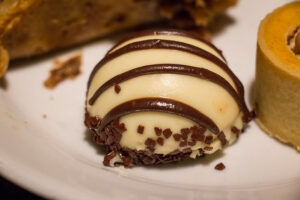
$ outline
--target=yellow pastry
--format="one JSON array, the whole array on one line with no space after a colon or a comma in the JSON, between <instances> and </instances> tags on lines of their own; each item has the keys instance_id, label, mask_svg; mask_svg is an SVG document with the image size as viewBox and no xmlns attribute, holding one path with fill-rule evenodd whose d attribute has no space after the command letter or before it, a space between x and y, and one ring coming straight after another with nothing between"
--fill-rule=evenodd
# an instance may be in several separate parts
<instances>
[{"instance_id":1,"label":"yellow pastry","mask_svg":"<svg viewBox=\"0 0 300 200\"><path fill-rule=\"evenodd\" d=\"M261 22L258 33L257 60L255 91L255 100L258 119L257 120L262 129L266 131L268 134L277 138L282 142L291 144L300 150L300 55L300 1L296 1L285 5L277 9L270 14Z\"/></svg>"}]
</instances>

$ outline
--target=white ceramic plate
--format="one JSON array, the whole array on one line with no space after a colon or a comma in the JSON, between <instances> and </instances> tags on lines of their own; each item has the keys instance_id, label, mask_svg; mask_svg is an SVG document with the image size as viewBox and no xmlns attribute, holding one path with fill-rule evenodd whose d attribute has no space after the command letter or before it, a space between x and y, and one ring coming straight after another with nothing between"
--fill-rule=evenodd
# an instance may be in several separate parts
<instances>
[{"instance_id":1,"label":"white ceramic plate","mask_svg":"<svg viewBox=\"0 0 300 200\"><path fill-rule=\"evenodd\" d=\"M137 167L132 169L116 168L107 168L102 165L103 154L91 140L83 124L84 114L84 105L87 79L92 69L114 42L109 39L97 41L78 48L29 62L14 63L1 83L0 94L0 173L20 185L43 196L54 199L137 199L156 200L167 199L171 200L212 199L300 199L300 154L290 147L282 144L266 135L252 122L247 130L235 144L221 152L207 158L171 165L152 167ZM229 18L223 22L228 24L215 38L215 44L222 49L231 67L245 85L246 92L246 99L250 100L250 93L254 78L255 68L256 32L260 21L268 12L288 1L281 0L247 1L241 0L239 5L229 11ZM73 81L67 81L60 85L53 91L44 88L43 82L46 78L55 58L77 51L83 52L83 74ZM215 171L214 166L220 162L225 163L226 167L225 171ZM47 115L46 120L41 116Z\"/></svg>"}]
</instances>

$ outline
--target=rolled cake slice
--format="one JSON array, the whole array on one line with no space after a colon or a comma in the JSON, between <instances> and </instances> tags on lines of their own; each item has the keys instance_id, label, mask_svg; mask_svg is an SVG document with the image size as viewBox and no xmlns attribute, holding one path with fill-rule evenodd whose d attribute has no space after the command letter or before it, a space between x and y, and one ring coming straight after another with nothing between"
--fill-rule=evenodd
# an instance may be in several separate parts
<instances>
[{"instance_id":1,"label":"rolled cake slice","mask_svg":"<svg viewBox=\"0 0 300 200\"><path fill-rule=\"evenodd\" d=\"M291 144L300 150L300 2L296 1L285 5L277 9L266 17L261 23L259 28L258 35L257 60L255 91L255 98L257 114L257 120L259 124L267 133L283 142Z\"/></svg>"},{"instance_id":2,"label":"rolled cake slice","mask_svg":"<svg viewBox=\"0 0 300 200\"><path fill-rule=\"evenodd\" d=\"M151 23L164 21L184 28L189 28L197 26L206 27L213 18L224 11L228 8L236 4L237 0L191 0L187 1L183 0L176 1L170 0L71 0L4 0L0 0L0 58L5 56L5 60L0 59L0 77L2 77L7 67L9 57L10 60L43 54L53 50L67 47L118 31Z\"/></svg>"},{"instance_id":3,"label":"rolled cake slice","mask_svg":"<svg viewBox=\"0 0 300 200\"><path fill-rule=\"evenodd\" d=\"M244 93L242 84L228 67L222 53L214 46L189 33L173 30L158 30L141 32L122 41L112 48L93 70L88 83L86 114L85 122L88 128L92 130L96 142L106 146L108 153L105 157L104 164L113 166L121 164L128 166L139 164L149 165L183 160L189 157L194 158L207 154L211 154L220 149L227 144L234 142L246 123L250 121L251 117L243 98Z\"/></svg>"}]
</instances>

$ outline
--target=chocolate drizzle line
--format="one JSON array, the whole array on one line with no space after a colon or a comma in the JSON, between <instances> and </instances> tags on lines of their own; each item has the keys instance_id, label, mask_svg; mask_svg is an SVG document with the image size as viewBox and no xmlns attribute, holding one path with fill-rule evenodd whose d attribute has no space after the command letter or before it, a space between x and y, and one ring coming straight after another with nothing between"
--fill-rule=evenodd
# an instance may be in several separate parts
<instances>
[{"instance_id":1,"label":"chocolate drizzle line","mask_svg":"<svg viewBox=\"0 0 300 200\"><path fill-rule=\"evenodd\" d=\"M120 83L138 76L152 74L168 73L173 74L180 74L187 75L199 78L210 81L219 85L227 91L234 99L242 111L246 114L247 112L247 108L242 102L244 101L239 96L231 85L222 77L215 73L203 68L194 67L185 65L169 64L159 64L155 65L150 65L137 68L131 70L118 75L109 80L99 87L92 97L90 98L89 103L91 106L95 103L97 99L105 90L114 85L118 85Z\"/></svg>"},{"instance_id":2,"label":"chocolate drizzle line","mask_svg":"<svg viewBox=\"0 0 300 200\"><path fill-rule=\"evenodd\" d=\"M106 114L102 120L98 130L100 131L104 129L110 122L123 116L132 113L149 111L156 112L163 112L178 115L189 119L208 129L212 132L216 134L220 132L216 124L209 118L197 110L183 103L174 100L163 98L140 98L142 99L137 99L126 102L115 107Z\"/></svg>"},{"instance_id":3,"label":"chocolate drizzle line","mask_svg":"<svg viewBox=\"0 0 300 200\"><path fill-rule=\"evenodd\" d=\"M163 29L161 30L157 29L153 30L149 29L151 30L147 30L136 33L136 32L129 35L120 41L116 44L108 51L106 55L108 54L117 47L121 45L121 44L138 37L151 36L163 35L180 36L194 39L199 41L207 45L213 49L226 61L225 57L223 55L221 50L220 50L215 46L211 43L198 36L198 35L191 32L189 32L181 30L179 31L175 29Z\"/></svg>"},{"instance_id":4,"label":"chocolate drizzle line","mask_svg":"<svg viewBox=\"0 0 300 200\"><path fill-rule=\"evenodd\" d=\"M175 50L184 51L198 56L204 58L222 68L231 78L236 86L238 93L242 99L244 95L244 89L242 84L240 81L224 62L212 54L200 48L187 44L180 42L173 41L167 40L162 40L156 39L154 40L146 40L129 44L107 55L96 65L91 74L88 81L88 87L89 87L93 78L99 69L105 64L111 60L119 56L129 52L141 50L158 49L171 49Z\"/></svg>"}]
</instances>

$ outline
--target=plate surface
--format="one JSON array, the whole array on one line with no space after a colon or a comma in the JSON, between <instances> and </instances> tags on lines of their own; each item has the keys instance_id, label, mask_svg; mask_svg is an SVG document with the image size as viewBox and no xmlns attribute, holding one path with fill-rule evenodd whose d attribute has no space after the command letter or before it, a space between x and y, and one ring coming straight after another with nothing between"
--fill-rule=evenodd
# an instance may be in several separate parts
<instances>
[{"instance_id":1,"label":"plate surface","mask_svg":"<svg viewBox=\"0 0 300 200\"><path fill-rule=\"evenodd\" d=\"M271 138L259 129L255 122L251 122L245 134L241 135L237 142L223 151L202 159L177 164L154 167L137 167L132 169L116 168L107 168L102 165L103 153L91 140L83 124L84 114L84 105L87 79L93 67L104 55L109 48L114 44L115 40L107 38L74 49L31 61L25 61L21 63L13 63L4 80L1 80L0 95L0 173L7 178L26 188L43 196L53 199L127 199L131 200L140 199L154 200L170 199L174 200L211 199L300 199L300 155L294 149ZM232 69L242 81L246 90L246 97L249 106L250 95L254 79L255 69L256 33L260 21L266 14L287 1L283 0L246 1L241 0L239 5L229 11L227 17L222 19L222 23L228 24L215 36L214 42L224 53ZM82 74L73 81L66 81L58 86L55 90L44 89L43 82L47 77L54 59L77 52L81 52L83 56ZM226 166L225 171L216 171L213 166L222 161ZM47 117L43 118L44 113Z\"/></svg>"}]
</instances>

